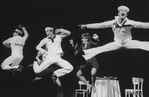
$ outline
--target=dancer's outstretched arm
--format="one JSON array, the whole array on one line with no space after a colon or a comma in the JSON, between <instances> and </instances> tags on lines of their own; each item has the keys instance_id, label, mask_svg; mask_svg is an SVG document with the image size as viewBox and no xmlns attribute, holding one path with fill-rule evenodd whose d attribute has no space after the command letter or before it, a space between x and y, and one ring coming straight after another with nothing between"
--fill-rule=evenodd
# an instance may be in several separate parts
<instances>
[{"instance_id":1,"label":"dancer's outstretched arm","mask_svg":"<svg viewBox=\"0 0 149 97\"><path fill-rule=\"evenodd\" d=\"M149 29L149 22L143 22L135 21L131 21L132 26L135 28L140 28Z\"/></svg>"},{"instance_id":2,"label":"dancer's outstretched arm","mask_svg":"<svg viewBox=\"0 0 149 97\"><path fill-rule=\"evenodd\" d=\"M110 20L112 21L107 21L99 23L85 24L79 25L82 29L87 28L92 29L96 29L105 28L112 27L112 26L115 21L116 20Z\"/></svg>"}]
</instances>

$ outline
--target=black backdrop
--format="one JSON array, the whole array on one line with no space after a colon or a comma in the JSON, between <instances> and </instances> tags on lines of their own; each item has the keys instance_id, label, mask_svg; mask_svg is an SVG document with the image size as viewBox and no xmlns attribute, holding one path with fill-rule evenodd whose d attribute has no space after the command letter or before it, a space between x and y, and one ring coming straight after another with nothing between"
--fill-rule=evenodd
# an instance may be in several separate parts
<instances>
[{"instance_id":1,"label":"black backdrop","mask_svg":"<svg viewBox=\"0 0 149 97\"><path fill-rule=\"evenodd\" d=\"M41 39L46 36L44 30L45 26L50 26L61 27L69 30L73 33L68 38L64 39L63 44L63 48L66 53L70 55L70 46L68 40L72 38L79 42L80 40L80 33L87 32L91 33L96 32L99 36L101 45L105 44L109 42L113 41L113 34L110 28L105 29L95 30L82 30L76 25L82 24L100 22L107 20L113 19L116 14L117 16L117 7L120 5L125 5L130 8L130 12L127 17L134 20L143 21L149 21L149 6L148 0L103 0L41 0L8 0L1 0L0 7L0 42L1 42L10 37L11 37L14 30L20 23L25 26L29 33L29 37L24 48L24 59L21 64L25 67L22 74L17 74L17 76L13 76L11 72L5 72L2 70L0 70L1 81L0 82L0 93L1 97L29 97L34 96L45 97L50 96L55 94L54 86L50 80L45 82L40 82L36 83L32 86L29 85L32 80L34 76L34 72L31 69L25 68L34 61L37 52L35 48ZM123 49L115 51L107 52L96 56L100 65L97 74L99 77L108 76L116 76L120 82L122 97L124 97L124 89L128 88L132 88L131 77L135 76L144 78L144 93L145 97L149 95L147 86L149 85L148 78L148 74L149 52L144 51L140 50L130 50ZM74 90L76 86L76 81L79 80L75 77L76 69L74 71L64 77L61 78L64 87L64 97L74 97ZM149 41L149 30L143 29L133 29L132 31L133 39L144 41ZM1 44L0 45L1 52L0 57L0 62L10 55L10 50L5 47ZM70 61L69 57L65 58Z\"/></svg>"}]
</instances>

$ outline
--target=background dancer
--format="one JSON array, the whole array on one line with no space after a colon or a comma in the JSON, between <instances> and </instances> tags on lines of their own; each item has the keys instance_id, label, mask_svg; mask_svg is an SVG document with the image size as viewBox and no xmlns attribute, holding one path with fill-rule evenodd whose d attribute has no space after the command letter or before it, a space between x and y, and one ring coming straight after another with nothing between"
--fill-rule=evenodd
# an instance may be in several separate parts
<instances>
[{"instance_id":1,"label":"background dancer","mask_svg":"<svg viewBox=\"0 0 149 97\"><path fill-rule=\"evenodd\" d=\"M3 70L16 70L21 72L23 67L21 64L20 66L20 64L23 59L23 49L26 41L29 35L25 27L22 27L20 24L19 26L16 30L15 28L15 32L13 33L13 37L11 37L4 41L3 42L2 44L9 48L11 48L11 55L2 62L1 67ZM24 32L24 36L22 36L23 34Z\"/></svg>"}]
</instances>

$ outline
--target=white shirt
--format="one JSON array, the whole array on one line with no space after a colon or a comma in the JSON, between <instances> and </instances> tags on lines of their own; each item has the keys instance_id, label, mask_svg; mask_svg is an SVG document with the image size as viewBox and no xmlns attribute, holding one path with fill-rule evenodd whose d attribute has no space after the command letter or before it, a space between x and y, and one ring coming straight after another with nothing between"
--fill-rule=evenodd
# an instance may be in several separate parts
<instances>
[{"instance_id":1,"label":"white shirt","mask_svg":"<svg viewBox=\"0 0 149 97\"><path fill-rule=\"evenodd\" d=\"M108 21L107 21L100 23L91 24L87 24L87 28L106 28L111 27L113 31L114 35L114 40L119 43L123 44L132 39L131 30L133 28L144 28L149 29L149 23L140 22L136 21L130 20L127 18L120 24L118 21L118 16L115 16L115 19Z\"/></svg>"},{"instance_id":2,"label":"white shirt","mask_svg":"<svg viewBox=\"0 0 149 97\"><path fill-rule=\"evenodd\" d=\"M63 53L63 51L61 47L62 38L58 35L57 34L53 40L55 42L49 41L47 42L46 46L48 49L48 55L52 55L59 54Z\"/></svg>"},{"instance_id":3,"label":"white shirt","mask_svg":"<svg viewBox=\"0 0 149 97\"><path fill-rule=\"evenodd\" d=\"M23 51L23 49L25 42L26 39L20 36L14 36L10 38L9 38L3 42L5 46L6 44L8 47L8 44L11 48L12 53L22 53Z\"/></svg>"}]
</instances>

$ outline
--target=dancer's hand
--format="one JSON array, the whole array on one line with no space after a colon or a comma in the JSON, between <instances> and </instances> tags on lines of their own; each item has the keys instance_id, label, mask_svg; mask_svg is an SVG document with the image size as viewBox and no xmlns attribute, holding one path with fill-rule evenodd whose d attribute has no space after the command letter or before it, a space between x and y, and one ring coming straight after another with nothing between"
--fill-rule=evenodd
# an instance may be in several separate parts
<instances>
[{"instance_id":1,"label":"dancer's hand","mask_svg":"<svg viewBox=\"0 0 149 97\"><path fill-rule=\"evenodd\" d=\"M94 39L98 41L99 43L99 37L95 32L92 37Z\"/></svg>"},{"instance_id":2,"label":"dancer's hand","mask_svg":"<svg viewBox=\"0 0 149 97\"><path fill-rule=\"evenodd\" d=\"M36 59L38 63L41 63L41 60L40 59Z\"/></svg>"},{"instance_id":3,"label":"dancer's hand","mask_svg":"<svg viewBox=\"0 0 149 97\"><path fill-rule=\"evenodd\" d=\"M92 38L96 40L97 39L100 37L95 33L94 33L92 37Z\"/></svg>"},{"instance_id":4,"label":"dancer's hand","mask_svg":"<svg viewBox=\"0 0 149 97\"><path fill-rule=\"evenodd\" d=\"M44 51L43 54L48 55L48 52L46 51Z\"/></svg>"},{"instance_id":5,"label":"dancer's hand","mask_svg":"<svg viewBox=\"0 0 149 97\"><path fill-rule=\"evenodd\" d=\"M92 87L93 93L96 93L96 89L94 85Z\"/></svg>"},{"instance_id":6,"label":"dancer's hand","mask_svg":"<svg viewBox=\"0 0 149 97\"><path fill-rule=\"evenodd\" d=\"M83 24L82 25L78 25L78 26L82 27L80 28L84 30L86 27L87 29L87 25Z\"/></svg>"},{"instance_id":7,"label":"dancer's hand","mask_svg":"<svg viewBox=\"0 0 149 97\"><path fill-rule=\"evenodd\" d=\"M56 29L55 31L55 35L56 34L60 33L60 29Z\"/></svg>"},{"instance_id":8,"label":"dancer's hand","mask_svg":"<svg viewBox=\"0 0 149 97\"><path fill-rule=\"evenodd\" d=\"M23 26L21 24L17 27L21 29L22 29Z\"/></svg>"},{"instance_id":9,"label":"dancer's hand","mask_svg":"<svg viewBox=\"0 0 149 97\"><path fill-rule=\"evenodd\" d=\"M47 54L49 53L45 50L39 52L42 54L48 55Z\"/></svg>"}]
</instances>

